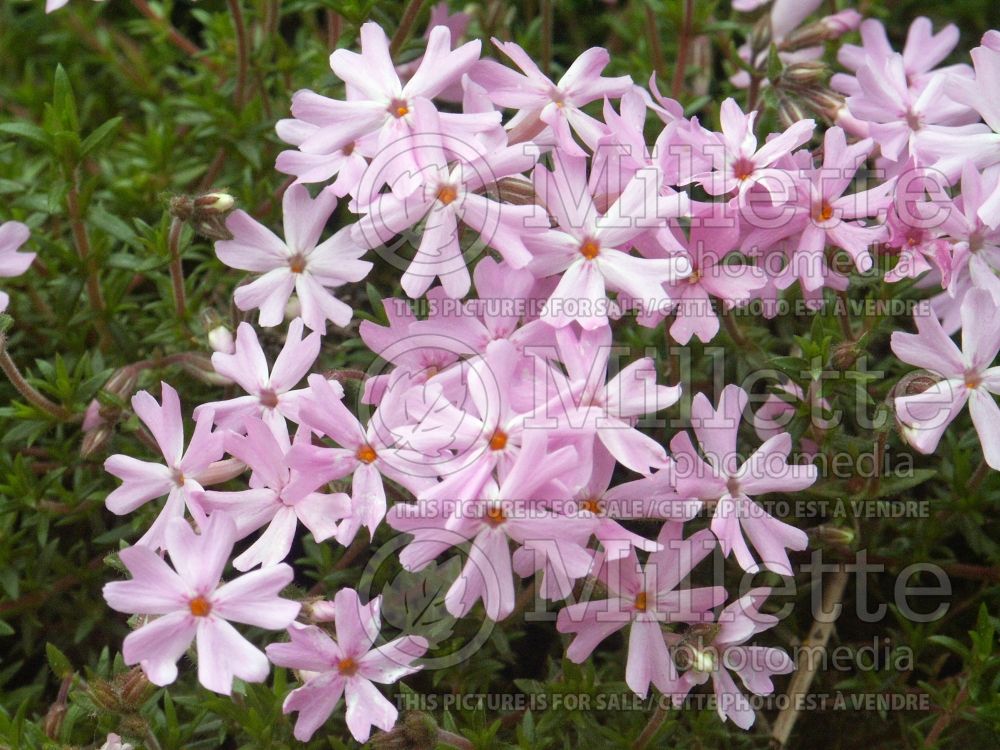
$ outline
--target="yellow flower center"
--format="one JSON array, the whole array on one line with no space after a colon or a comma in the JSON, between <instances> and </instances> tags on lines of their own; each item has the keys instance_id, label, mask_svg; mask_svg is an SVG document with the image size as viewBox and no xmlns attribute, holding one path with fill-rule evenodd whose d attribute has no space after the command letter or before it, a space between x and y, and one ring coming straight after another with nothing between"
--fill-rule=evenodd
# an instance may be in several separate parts
<instances>
[{"instance_id":1,"label":"yellow flower center","mask_svg":"<svg viewBox=\"0 0 1000 750\"><path fill-rule=\"evenodd\" d=\"M635 610L639 612L643 612L647 611L647 595L645 591L642 591L637 594L635 598L634 605Z\"/></svg>"}]
</instances>

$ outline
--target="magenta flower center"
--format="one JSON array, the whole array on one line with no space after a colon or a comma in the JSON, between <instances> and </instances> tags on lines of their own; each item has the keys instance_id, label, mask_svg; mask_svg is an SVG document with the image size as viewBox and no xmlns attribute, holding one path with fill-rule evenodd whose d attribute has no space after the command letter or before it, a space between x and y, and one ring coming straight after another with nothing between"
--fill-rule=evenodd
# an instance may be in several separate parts
<instances>
[{"instance_id":1,"label":"magenta flower center","mask_svg":"<svg viewBox=\"0 0 1000 750\"><path fill-rule=\"evenodd\" d=\"M980 386L982 382L982 379L980 374L974 370L968 370L965 374L965 386L969 389L974 389Z\"/></svg>"},{"instance_id":2,"label":"magenta flower center","mask_svg":"<svg viewBox=\"0 0 1000 750\"><path fill-rule=\"evenodd\" d=\"M276 408L278 404L278 395L271 389L263 389L259 395L259 401L262 406L271 409Z\"/></svg>"},{"instance_id":3,"label":"magenta flower center","mask_svg":"<svg viewBox=\"0 0 1000 750\"><path fill-rule=\"evenodd\" d=\"M740 157L733 165L733 173L735 178L741 181L744 181L750 177L755 170L755 166L752 161L744 157Z\"/></svg>"}]
</instances>

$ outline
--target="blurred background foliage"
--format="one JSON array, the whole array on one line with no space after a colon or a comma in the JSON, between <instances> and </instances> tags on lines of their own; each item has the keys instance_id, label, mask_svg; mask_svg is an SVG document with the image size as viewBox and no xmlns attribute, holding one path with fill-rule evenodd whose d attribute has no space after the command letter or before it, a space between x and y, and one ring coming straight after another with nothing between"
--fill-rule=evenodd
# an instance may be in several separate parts
<instances>
[{"instance_id":1,"label":"blurred background foliage","mask_svg":"<svg viewBox=\"0 0 1000 750\"><path fill-rule=\"evenodd\" d=\"M360 22L377 19L392 35L404 14L403 3L378 0L72 1L64 10L46 16L42 0L4 0L0 5L0 219L26 221L38 259L25 276L3 282L13 301L4 320L7 353L34 388L59 407L58 417L30 404L4 379L0 390L0 748L99 747L109 730L149 749L297 747L279 707L293 680L279 669L267 685L243 687L232 701L200 689L189 667L169 690L154 690L122 665L118 650L127 629L125 618L107 609L99 592L104 582L121 574L107 558L150 523L154 507L121 519L104 510L103 500L116 483L100 466L111 452L150 457L127 401L136 388L158 391L161 378L179 389L186 409L231 391L209 382L207 330L241 320L229 297L242 278L215 259L211 241L187 224L178 238L187 300L179 312L170 276L170 199L225 188L257 219L280 228L280 192L287 180L272 168L281 146L273 131L297 88L339 94L326 60L332 47L354 45ZM886 650L878 669L820 672L812 683L813 692L927 694L926 711L808 710L799 717L790 746L842 748L995 747L1000 743L1000 669L994 630L1000 590L999 478L979 471L979 447L965 415L947 434L936 457L917 457L909 478L825 477L806 497L852 500L926 500L929 518L861 519L839 516L803 520L829 560L864 547L887 571L867 577L868 606L891 605L884 621L865 625L854 614L857 579L850 580L832 643L856 650L875 641ZM514 39L557 75L587 46L602 45L613 52L609 74L630 74L641 84L656 70L661 87L713 127L734 70L730 55L752 29L754 18L735 14L725 3L682 0L486 1L458 8L472 14L471 37ZM810 370L862 357L875 376L822 382L823 395L847 412L860 400L873 415L904 371L888 351L888 333L909 323L902 317L846 321L828 309L817 315L766 320L740 315L711 345L670 349L660 331L621 327L616 336L638 354L653 350L666 382L684 378L688 396L769 366L806 386ZM649 726L649 710L572 710L550 707L546 710L428 710L430 718L476 747L768 747L775 711L763 711L750 733L722 724L712 710L671 711ZM609 638L584 667L562 660L563 642L550 622L524 625L515 617L495 627L475 656L448 670L417 674L402 689L417 694L483 693L629 695L623 683L623 637ZM952 62L963 61L984 30L1000 25L996 0L860 2L861 13L884 21L897 50L917 15L958 24L964 36ZM324 595L356 582L367 560L390 535L384 527L373 543L346 550L305 537L293 552L300 591ZM908 623L893 607L896 572L917 561L944 565L953 585L947 616L931 624ZM890 428L877 434L851 424L820 437L824 451L860 455L882 440L891 465L908 452ZM380 297L400 296L395 272L384 264L364 284L338 290L366 319L380 319ZM812 624L808 604L813 578L800 573L796 592L775 598L799 605L769 639L789 648L805 639ZM325 338L322 369L367 368L372 358L356 336L356 323ZM339 748L351 742L336 714L309 746ZM108 424L85 441L79 421L95 397ZM398 56L403 61L418 54L429 1ZM851 298L876 300L888 292L876 278L851 285ZM456 625L444 652L472 637L481 622L476 616ZM388 747L420 747L417 730L381 739ZM690 44L684 76L675 75L685 27ZM894 657L903 646L913 649L913 664L897 669ZM763 118L774 127L779 116L768 93ZM262 337L271 352L280 347L280 332ZM791 428L799 436L807 429L804 413ZM920 290L898 287L893 292L917 299ZM442 592L423 582L430 603ZM403 714L407 728L426 718ZM778 585L767 573L754 582ZM686 400L668 416L684 415ZM830 1L830 13L849 4Z\"/></svg>"}]
</instances>

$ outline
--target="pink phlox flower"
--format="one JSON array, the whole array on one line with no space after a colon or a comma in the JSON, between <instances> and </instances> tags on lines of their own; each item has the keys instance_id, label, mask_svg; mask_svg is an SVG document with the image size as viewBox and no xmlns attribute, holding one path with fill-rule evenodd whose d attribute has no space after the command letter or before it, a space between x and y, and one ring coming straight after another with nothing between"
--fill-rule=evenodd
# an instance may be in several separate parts
<instances>
[{"instance_id":1,"label":"pink phlox flower","mask_svg":"<svg viewBox=\"0 0 1000 750\"><path fill-rule=\"evenodd\" d=\"M693 174L686 181L698 182L711 195L735 194L742 203L751 188L758 184L773 193L786 190L790 180L786 172L773 166L780 158L789 154L810 140L816 124L812 119L800 120L781 133L773 134L760 148L753 131L757 113L744 114L734 99L728 98L722 103L720 111L721 134L711 133L702 129L679 132L698 153L692 155L706 160L711 169Z\"/></svg>"},{"instance_id":2,"label":"pink phlox flower","mask_svg":"<svg viewBox=\"0 0 1000 750\"><path fill-rule=\"evenodd\" d=\"M253 326L245 322L238 326L234 353L228 354L217 352L212 355L212 363L216 372L232 380L245 390L248 395L200 405L192 412L197 420L203 411L213 411L216 425L226 429L240 431L247 417L259 417L279 435L287 433L285 419L298 422L298 400L306 390L292 390L309 371L319 354L322 336L316 330L303 338L303 321L296 317L289 326L286 341L271 370Z\"/></svg>"},{"instance_id":3,"label":"pink phlox flower","mask_svg":"<svg viewBox=\"0 0 1000 750\"><path fill-rule=\"evenodd\" d=\"M397 436L389 425L385 425L376 413L365 428L342 402L343 390L318 373L309 377L309 392L302 397L302 421L313 430L335 441L339 447L332 448L298 441L287 454L288 464L298 472L289 489L293 495L311 492L331 481L351 475L351 512L337 530L336 539L341 544L349 544L362 526L367 528L372 537L385 515L387 505L383 475L413 492L433 484L426 467L426 458L411 448L397 446Z\"/></svg>"},{"instance_id":4,"label":"pink phlox flower","mask_svg":"<svg viewBox=\"0 0 1000 750\"><path fill-rule=\"evenodd\" d=\"M461 79L479 57L482 42L474 40L451 50L451 30L446 26L434 26L428 36L426 50L417 69L405 84L401 83L390 56L389 41L381 27L372 21L362 25L360 32L361 54L340 48L331 55L330 64L334 72L346 85L347 100L332 99L307 90L298 91L292 99L292 113L295 118L319 126L318 130L298 145L304 153L330 154L368 135L377 139L372 153L378 153L390 145L408 142L416 131L414 113L421 102L426 103ZM440 127L443 134L458 141L469 141L474 133L499 127L501 116L496 112L476 113L440 113ZM392 184L398 182L401 176L418 172L405 147L398 149L399 158L387 162L378 175L368 174L368 178Z\"/></svg>"},{"instance_id":5,"label":"pink phlox flower","mask_svg":"<svg viewBox=\"0 0 1000 750\"><path fill-rule=\"evenodd\" d=\"M607 296L607 289L619 292L649 308L664 308L670 303L663 287L664 283L687 275L691 267L685 258L648 259L631 255L630 250L636 238L665 225L668 220L687 213L690 199L684 194L660 195L661 176L655 166L639 170L605 214L599 213L589 193L585 160L563 155L558 158L553 173L540 166L533 172L536 193L556 220L557 228L536 236L529 236L524 239L535 258L529 268L538 278L562 274L540 317L558 328L575 320L586 329L604 328L613 306Z\"/></svg>"},{"instance_id":6,"label":"pink phlox flower","mask_svg":"<svg viewBox=\"0 0 1000 750\"><path fill-rule=\"evenodd\" d=\"M741 256L734 252L740 241L739 217L728 204L709 204L695 209L687 239L678 228L679 240L686 248L692 271L691 276L666 284L667 292L673 302L671 312L675 318L669 329L671 337L684 346L695 336L704 343L711 341L719 331L719 318L713 298L718 299L725 311L750 301L754 292L768 283L764 270L742 260L735 262Z\"/></svg>"},{"instance_id":7,"label":"pink phlox flower","mask_svg":"<svg viewBox=\"0 0 1000 750\"><path fill-rule=\"evenodd\" d=\"M337 177L327 188L339 198L349 194L354 195L360 186L370 159L375 153L372 137L364 137L355 142L350 142L329 153L309 153L298 148L282 151L277 157L275 167L278 172L296 177L296 182L304 184L329 182L335 175ZM278 137L286 143L298 147L320 132L321 126L301 119L288 118L279 120L275 127Z\"/></svg>"},{"instance_id":8,"label":"pink phlox flower","mask_svg":"<svg viewBox=\"0 0 1000 750\"><path fill-rule=\"evenodd\" d=\"M882 157L891 162L901 162L912 156L919 166L933 166L949 175L949 179L954 179L965 160L961 156L963 138L990 131L986 125L976 124L979 116L964 105L955 102L946 95L950 76L934 75L922 90L913 90L908 83L902 55L894 54L883 60L871 60L857 71L858 92L848 96L846 103L851 115L868 123L868 134L879 146Z\"/></svg>"},{"instance_id":9,"label":"pink phlox flower","mask_svg":"<svg viewBox=\"0 0 1000 750\"><path fill-rule=\"evenodd\" d=\"M722 721L729 719L742 729L749 729L755 721L756 715L748 699L739 689L730 672L737 674L748 691L755 695L766 696L774 693L773 675L793 673L796 665L786 652L778 648L744 644L752 637L777 625L779 621L777 617L759 612L759 608L771 591L767 588L755 588L723 609L716 623L696 625L681 637L672 638L675 657L689 668L680 676L680 690L674 697L676 704L691 687L712 681L717 701L716 709Z\"/></svg>"},{"instance_id":10,"label":"pink phlox flower","mask_svg":"<svg viewBox=\"0 0 1000 750\"><path fill-rule=\"evenodd\" d=\"M202 413L196 421L194 432L186 450L184 446L184 432L179 396L169 384L161 383L161 405L146 390L135 394L131 401L134 412L152 435L164 459L163 463L145 461L120 454L110 456L105 462L104 469L124 482L105 499L106 508L118 515L128 514L148 502L166 495L167 499L158 517L137 544L158 549L163 547L166 525L171 518L182 517L186 506L200 526L204 520L204 514L193 497L203 489L203 483L222 480L214 476L215 463L221 460L224 452L223 432L212 432L213 415L210 410Z\"/></svg>"},{"instance_id":11,"label":"pink phlox flower","mask_svg":"<svg viewBox=\"0 0 1000 750\"><path fill-rule=\"evenodd\" d=\"M822 287L824 277L817 271L825 265L825 250L828 244L839 247L849 254L860 273L868 272L874 264L868 248L882 239L887 232L882 224L866 225L858 219L879 215L887 209L893 199L890 190L884 183L868 191L844 195L859 168L863 165L874 145L871 138L849 145L842 128L832 127L825 132L823 164L820 168L802 170L789 199L782 207L784 220L777 226L751 229L743 241L744 252L753 252L761 246L769 247L780 239L791 238L796 249L790 261L804 287L813 290Z\"/></svg>"},{"instance_id":12,"label":"pink phlox flower","mask_svg":"<svg viewBox=\"0 0 1000 750\"><path fill-rule=\"evenodd\" d=\"M716 503L711 528L719 540L724 555L734 554L738 563L748 572L758 572L762 567L786 575L792 574L786 549L805 550L808 542L805 532L774 517L752 500L752 496L773 492L794 493L812 485L818 476L814 465L788 464L787 458L791 450L791 437L786 431L768 439L742 464L736 451L737 434L749 397L740 386L728 385L723 391L715 411L705 394L696 394L692 406L692 423L705 459L699 456L687 432L677 432L670 444L676 473L678 494ZM762 563L756 563L746 540L758 551Z\"/></svg>"},{"instance_id":13,"label":"pink phlox flower","mask_svg":"<svg viewBox=\"0 0 1000 750\"><path fill-rule=\"evenodd\" d=\"M362 401L367 404L378 404L392 383L403 376L406 383L423 382L449 367L463 356L474 353L474 349L465 341L452 338L443 339L435 334L431 336L414 335L412 327L418 320L409 301L405 299L388 298L382 300L384 315L389 325L383 326L368 320L362 321L359 327L359 334L366 347L383 360L394 367L389 371L372 375L365 380ZM442 288L437 287L428 291L427 300L429 304L446 303L447 298Z\"/></svg>"},{"instance_id":14,"label":"pink phlox flower","mask_svg":"<svg viewBox=\"0 0 1000 750\"><path fill-rule=\"evenodd\" d=\"M235 492L206 491L199 498L200 505L209 512L230 514L236 525L238 538L243 538L266 526L265 530L253 544L233 561L235 569L245 571L259 565L266 567L282 562L291 550L298 524L302 523L318 543L337 533L337 521L351 515L350 497L343 493L296 493L290 487L297 474L289 468L287 455L291 447L286 432L284 440L258 418L252 417L245 421L246 436L230 432L225 437L226 450L253 470L249 489ZM296 436L295 444L308 443L309 431L301 427Z\"/></svg>"},{"instance_id":15,"label":"pink phlox flower","mask_svg":"<svg viewBox=\"0 0 1000 750\"><path fill-rule=\"evenodd\" d=\"M19 248L29 239L30 231L25 224L15 221L8 221L0 224L0 277L6 278L19 276L26 272L36 257L36 253L19 252ZM6 292L0 291L0 312L4 312L9 304L9 296Z\"/></svg>"},{"instance_id":16,"label":"pink phlox flower","mask_svg":"<svg viewBox=\"0 0 1000 750\"><path fill-rule=\"evenodd\" d=\"M470 14L463 12L451 13L446 2L440 2L431 7L429 20L424 35L425 39L429 38L431 31L438 26L448 27L452 40L456 42L465 36L472 19ZM461 84L453 83L437 94L436 98L444 102L460 103L463 99L463 89ZM396 69L401 81L406 81L414 75L422 63L425 56L421 55L406 63L397 65Z\"/></svg>"},{"instance_id":17,"label":"pink phlox flower","mask_svg":"<svg viewBox=\"0 0 1000 750\"><path fill-rule=\"evenodd\" d=\"M572 430L588 429L618 461L631 470L648 475L655 468L663 466L666 460L666 452L660 444L634 427L637 418L658 412L676 403L681 396L681 387L658 385L655 365L650 358L642 358L625 366L609 381L608 366L612 351L612 334L609 327L593 330L580 329L578 333L568 326L556 331L559 354L568 374L565 386L547 406L545 416L554 416Z\"/></svg>"},{"instance_id":18,"label":"pink phlox flower","mask_svg":"<svg viewBox=\"0 0 1000 750\"><path fill-rule=\"evenodd\" d=\"M285 239L281 239L241 210L234 211L227 219L226 225L234 239L216 242L215 249L220 260L228 266L261 274L257 279L236 289L233 300L241 310L259 309L259 324L268 328L282 323L289 298L294 290L300 303L303 322L312 330L325 333L327 320L343 328L350 322L353 312L347 304L333 296L329 289L348 283L361 281L372 268L372 263L360 259L366 251L351 239L350 227L345 227L320 244L320 237L336 205L336 198L332 192L323 191L313 200L303 185L293 184L285 191L282 202Z\"/></svg>"},{"instance_id":19,"label":"pink phlox flower","mask_svg":"<svg viewBox=\"0 0 1000 750\"><path fill-rule=\"evenodd\" d=\"M640 567L633 548L625 557L600 561L598 577L608 588L609 599L578 602L562 609L557 618L557 631L575 635L566 652L566 657L575 664L584 662L600 642L627 625L630 629L625 681L632 691L645 698L652 683L663 695L676 692L679 675L667 647L661 627L663 623L712 621L710 610L725 601L726 593L722 586L678 588L697 565L717 546L711 531L704 529L683 540L681 523L665 522L656 540L662 548L650 554L645 565Z\"/></svg>"},{"instance_id":20,"label":"pink phlox flower","mask_svg":"<svg viewBox=\"0 0 1000 750\"><path fill-rule=\"evenodd\" d=\"M632 547L650 552L659 549L660 545L626 529L619 521L654 518L664 520L686 521L695 517L701 508L701 500L676 497L672 470L669 464L652 475L611 487L612 476L618 461L601 445L594 447L592 461L593 467L590 479L576 494L571 510L579 515L591 515L598 520L593 535L601 542L603 553L608 561L627 556Z\"/></svg>"},{"instance_id":21,"label":"pink phlox flower","mask_svg":"<svg viewBox=\"0 0 1000 750\"><path fill-rule=\"evenodd\" d=\"M196 641L199 682L208 689L229 695L234 677L250 682L263 682L270 667L266 655L239 634L229 621L272 630L285 629L296 618L301 604L277 596L292 581L293 573L289 565L279 564L249 573L220 585L220 579L237 537L233 520L224 514L215 514L204 524L202 533L197 535L183 518L172 518L165 527L165 545L174 569L152 550L142 546L126 547L118 556L132 575L132 580L106 583L102 594L112 610L155 617L124 638L123 655L126 665L139 664L152 684L162 686L172 683L177 677L177 662L192 643Z\"/></svg>"},{"instance_id":22,"label":"pink phlox flower","mask_svg":"<svg viewBox=\"0 0 1000 750\"><path fill-rule=\"evenodd\" d=\"M331 714L343 696L346 706L346 723L355 741L367 743L372 725L389 732L399 715L396 707L380 693L373 683L391 684L421 669L412 663L426 652L428 644L423 637L407 635L380 645L374 645L380 630L380 596L362 606L357 592L351 589L340 589L332 602L335 639L318 626L293 623L288 630L291 642L270 644L266 649L267 657L276 665L295 670L304 678L303 684L288 695L283 705L283 713L299 712L293 734L299 741L307 742Z\"/></svg>"},{"instance_id":23,"label":"pink phlox flower","mask_svg":"<svg viewBox=\"0 0 1000 750\"><path fill-rule=\"evenodd\" d=\"M933 32L932 22L927 17L918 17L911 23L901 56L903 69L907 83L918 91L923 90L934 76L947 74L972 78L972 72L968 65L956 65L934 70L937 66L947 58L959 41L960 35L958 27L954 24L948 24L937 33ZM847 43L840 46L837 53L838 61L842 66L856 74L860 69L873 63L880 64L890 59L895 53L888 39L884 25L876 19L867 19L860 24L861 46ZM856 77L839 73L831 77L831 84L834 89L846 95L860 94L862 87Z\"/></svg>"},{"instance_id":24,"label":"pink phlox flower","mask_svg":"<svg viewBox=\"0 0 1000 750\"><path fill-rule=\"evenodd\" d=\"M630 76L611 78L600 75L611 59L608 50L596 47L588 49L574 61L557 83L545 76L527 53L515 43L493 39L494 45L520 69L520 73L491 60L479 61L470 74L471 78L486 89L488 95L497 106L519 110L506 124L514 142L537 140L544 129L551 128L557 147L567 154L581 157L585 153L573 138L574 133L592 150L606 130L602 123L581 110L588 103L607 97L612 98L621 96L633 86Z\"/></svg>"},{"instance_id":25,"label":"pink phlox flower","mask_svg":"<svg viewBox=\"0 0 1000 750\"><path fill-rule=\"evenodd\" d=\"M469 292L471 279L459 240L461 225L474 230L480 242L497 250L514 269L524 267L532 259L522 240L525 233L542 231L540 227L532 228L531 221L541 210L535 205L515 205L500 201L496 186L498 180L528 171L535 163L534 151L522 145L508 147L483 155L472 152L467 146L451 145L460 152L457 161L450 163L438 127L438 115L429 102L417 102L415 120L420 129L405 145L408 155L416 161L420 171L407 177L415 185L403 195L391 192L371 196L371 203L358 205L366 213L351 230L356 241L370 248L386 245L419 222L423 222L416 254L401 277L401 286L410 297L417 298L424 294L437 277L450 298L462 298ZM391 147L379 154L372 162L372 171L382 172L382 163L398 158L397 148Z\"/></svg>"},{"instance_id":26,"label":"pink phlox flower","mask_svg":"<svg viewBox=\"0 0 1000 750\"><path fill-rule=\"evenodd\" d=\"M995 301L986 290L973 288L967 292L961 304L962 346L961 351L945 332L936 316L926 310L915 315L916 335L897 331L892 334L891 347L896 356L904 362L927 370L941 378L939 382L919 394L896 397L895 404L897 418L904 428L904 436L908 443L922 453L934 453L944 431L967 403L987 464L994 469L1000 468L1000 410L992 394L1000 394L1000 367L990 367L1000 351L1000 318Z\"/></svg>"}]
</instances>

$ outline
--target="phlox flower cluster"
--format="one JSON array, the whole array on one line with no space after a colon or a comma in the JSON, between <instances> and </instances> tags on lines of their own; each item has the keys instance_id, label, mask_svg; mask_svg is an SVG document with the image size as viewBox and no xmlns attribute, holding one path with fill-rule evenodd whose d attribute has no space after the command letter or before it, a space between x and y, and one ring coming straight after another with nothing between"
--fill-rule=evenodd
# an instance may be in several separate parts
<instances>
[{"instance_id":1,"label":"phlox flower cluster","mask_svg":"<svg viewBox=\"0 0 1000 750\"><path fill-rule=\"evenodd\" d=\"M652 687L677 699L711 680L722 718L748 728L755 718L744 691L766 696L794 664L782 651L749 642L777 620L762 611L769 589L730 592L716 582L694 583L714 554L746 570L793 574L792 553L807 548L806 531L765 511L760 495L802 492L817 480L815 466L788 462L794 439L781 425L812 386L788 381L754 416L746 390L729 384L717 394L688 393L689 383L663 383L654 361L615 346L624 325L661 326L674 342L713 341L730 309L794 289L813 300L889 265L887 284L914 277L937 294L933 314L916 317L917 333L895 332L891 345L898 359L932 373L925 390L901 394L895 405L906 439L927 453L967 402L989 465L1000 469L1000 378L992 364L1000 348L1000 147L1000 33L989 32L968 65L938 67L958 41L957 29L916 21L902 53L892 50L879 23L846 14L818 21L826 41L860 25L862 45L842 45L833 86L845 98L829 124L802 118L770 133L732 98L719 103L720 129L685 116L679 104L625 76L606 75L611 56L600 47L587 50L552 79L514 42L461 40L466 23L438 8L419 58L399 65L380 25L363 24L357 50L337 49L329 63L341 86L296 93L276 132L290 147L278 157L277 170L296 178L284 194L281 237L242 210L231 213L215 251L225 265L251 275L235 289L234 302L263 328L284 329L284 346L270 361L253 323L241 323L232 346L213 355L213 368L244 395L187 406L195 426L186 443L181 398L169 384L135 395L131 406L163 456L154 460L112 455L105 467L123 482L106 500L116 515L155 503L158 518L120 558L132 577L104 589L111 608L140 616L123 654L160 686L177 678L177 663L194 642L200 683L228 694L235 680L263 681L271 663L296 670L301 683L284 702L299 740L309 740L343 699L347 726L358 741L394 725L398 712L377 689L417 670L431 642L416 633L380 636L380 601L348 588L309 608L280 594L295 576L287 560L297 534L340 546L373 539L384 525L408 536L398 562L412 572L462 550L464 561L444 594L447 612L459 619L480 606L492 621L510 617L518 608L518 579L533 579L539 598L556 604L569 660L583 662L612 632L627 630L626 684L640 696ZM349 326L354 312L337 290L364 280L375 265L395 269L403 297L386 297L358 333L382 367L364 376L357 405L317 362L330 328ZM11 222L0 227L0 276L24 272L31 255L15 253L27 230ZM791 38L817 4L773 2L774 37ZM691 398L690 427L668 434L659 419L685 395ZM288 632L261 652L231 623ZM785 58L787 66L818 58L821 46ZM658 524L658 533L641 535L628 527L635 519ZM235 577L220 583L236 544ZM600 597L573 596L596 581ZM346 221L329 226L339 204ZM962 349L949 337L961 327Z\"/></svg>"}]
</instances>

